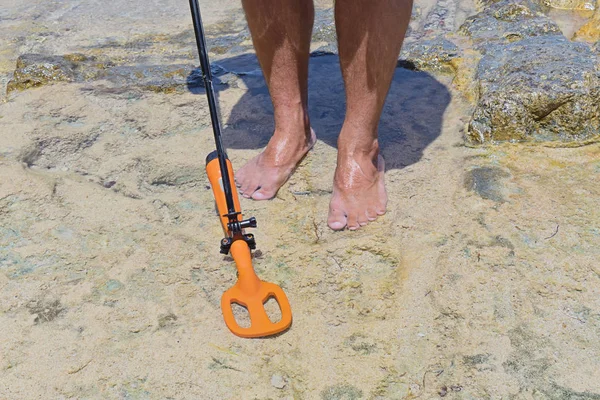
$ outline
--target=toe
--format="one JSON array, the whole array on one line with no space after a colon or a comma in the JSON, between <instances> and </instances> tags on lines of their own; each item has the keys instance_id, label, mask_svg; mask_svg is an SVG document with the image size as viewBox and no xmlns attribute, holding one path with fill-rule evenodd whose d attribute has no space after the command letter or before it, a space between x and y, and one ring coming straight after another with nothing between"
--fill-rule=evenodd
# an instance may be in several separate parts
<instances>
[{"instance_id":1,"label":"toe","mask_svg":"<svg viewBox=\"0 0 600 400\"><path fill-rule=\"evenodd\" d=\"M387 206L387 197L385 191L380 195L380 196L379 200L374 208L375 211L377 215L381 215L385 214Z\"/></svg>"},{"instance_id":2,"label":"toe","mask_svg":"<svg viewBox=\"0 0 600 400\"><path fill-rule=\"evenodd\" d=\"M255 186L247 185L245 186L243 186L240 190L241 195L246 198L250 199L255 191Z\"/></svg>"},{"instance_id":3,"label":"toe","mask_svg":"<svg viewBox=\"0 0 600 400\"><path fill-rule=\"evenodd\" d=\"M251 196L252 199L257 200L266 200L271 199L276 196L276 191L267 189L268 188L259 187Z\"/></svg>"},{"instance_id":4,"label":"toe","mask_svg":"<svg viewBox=\"0 0 600 400\"><path fill-rule=\"evenodd\" d=\"M359 224L356 211L351 213L349 213L347 220L347 225L349 230L355 230L359 229L361 225Z\"/></svg>"},{"instance_id":5,"label":"toe","mask_svg":"<svg viewBox=\"0 0 600 400\"><path fill-rule=\"evenodd\" d=\"M331 229L336 230L342 230L346 227L347 221L346 215L342 210L338 209L334 209L330 208L328 219L328 225Z\"/></svg>"},{"instance_id":6,"label":"toe","mask_svg":"<svg viewBox=\"0 0 600 400\"><path fill-rule=\"evenodd\" d=\"M247 180L242 183L240 190L240 191L243 197L247 198L251 198L254 192L258 189L259 185L258 183L253 180Z\"/></svg>"},{"instance_id":7,"label":"toe","mask_svg":"<svg viewBox=\"0 0 600 400\"><path fill-rule=\"evenodd\" d=\"M244 171L244 169L243 169L234 174L234 180L237 187L242 187L245 181L246 181Z\"/></svg>"},{"instance_id":8,"label":"toe","mask_svg":"<svg viewBox=\"0 0 600 400\"><path fill-rule=\"evenodd\" d=\"M243 182L241 186L239 188L239 192L242 196L246 197L246 193L248 192L249 188L246 182Z\"/></svg>"},{"instance_id":9,"label":"toe","mask_svg":"<svg viewBox=\"0 0 600 400\"><path fill-rule=\"evenodd\" d=\"M378 214L375 208L371 207L372 208L367 209L366 213L366 217L368 221L372 221L376 220Z\"/></svg>"},{"instance_id":10,"label":"toe","mask_svg":"<svg viewBox=\"0 0 600 400\"><path fill-rule=\"evenodd\" d=\"M387 203L387 195L385 185L385 163L383 157L379 154L378 160L379 186L378 190L379 200L376 206L375 210L377 215L381 215L385 214Z\"/></svg>"},{"instance_id":11,"label":"toe","mask_svg":"<svg viewBox=\"0 0 600 400\"><path fill-rule=\"evenodd\" d=\"M238 187L242 184L244 180L243 178L243 174L240 172L234 174L234 180L236 184Z\"/></svg>"},{"instance_id":12,"label":"toe","mask_svg":"<svg viewBox=\"0 0 600 400\"><path fill-rule=\"evenodd\" d=\"M366 212L358 215L357 221L360 226L364 226L368 224L369 220L367 217Z\"/></svg>"}]
</instances>

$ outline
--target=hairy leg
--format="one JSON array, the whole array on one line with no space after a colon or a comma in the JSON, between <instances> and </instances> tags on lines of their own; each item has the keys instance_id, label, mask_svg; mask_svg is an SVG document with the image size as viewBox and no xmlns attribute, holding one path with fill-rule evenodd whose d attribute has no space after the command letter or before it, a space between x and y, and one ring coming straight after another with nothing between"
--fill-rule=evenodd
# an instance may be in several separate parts
<instances>
[{"instance_id":1,"label":"hairy leg","mask_svg":"<svg viewBox=\"0 0 600 400\"><path fill-rule=\"evenodd\" d=\"M378 134L378 126L384 103L392 80L398 57L411 14L412 0L336 0L335 7L336 26L341 67L346 89L347 105L345 120L338 141L338 157L328 221L329 226L333 229L357 229L385 212L387 197L384 182L384 159L379 155Z\"/></svg>"},{"instance_id":2,"label":"hairy leg","mask_svg":"<svg viewBox=\"0 0 600 400\"><path fill-rule=\"evenodd\" d=\"M265 150L241 168L236 177L236 182L243 196L257 200L269 199L275 196L279 188L283 185L302 158L314 144L316 139L309 122L307 100L307 85L310 42L314 17L314 8L312 0L242 0L255 49L269 90L274 109L275 131Z\"/></svg>"}]
</instances>

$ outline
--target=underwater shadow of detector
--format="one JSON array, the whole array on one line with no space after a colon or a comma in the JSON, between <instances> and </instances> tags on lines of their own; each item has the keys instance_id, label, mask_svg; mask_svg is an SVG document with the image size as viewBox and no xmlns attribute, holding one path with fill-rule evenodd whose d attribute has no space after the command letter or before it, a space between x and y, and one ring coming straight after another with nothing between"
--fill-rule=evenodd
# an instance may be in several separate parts
<instances>
[{"instance_id":1,"label":"underwater shadow of detector","mask_svg":"<svg viewBox=\"0 0 600 400\"><path fill-rule=\"evenodd\" d=\"M424 149L440 135L444 113L451 99L450 91L431 75L425 72L412 70L407 62L401 62L396 69L379 125L379 140L382 154L386 162L386 170L400 169L418 162L422 156ZM268 91L255 54L243 54L213 62L216 93L236 85L240 79L248 90L232 109L228 120L224 121L223 138L226 147L236 149L258 149L266 146L274 130L273 110ZM335 148L345 114L345 92L337 54L311 54L309 78L309 112L312 126L320 140ZM196 69L188 78L188 89L193 93L202 93L200 73Z\"/></svg>"}]
</instances>

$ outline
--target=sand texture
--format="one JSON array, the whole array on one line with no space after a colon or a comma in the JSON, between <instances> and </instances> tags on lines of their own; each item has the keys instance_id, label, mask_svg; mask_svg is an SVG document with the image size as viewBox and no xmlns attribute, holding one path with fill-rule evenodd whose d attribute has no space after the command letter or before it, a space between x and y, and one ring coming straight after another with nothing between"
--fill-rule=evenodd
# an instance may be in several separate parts
<instances>
[{"instance_id":1,"label":"sand texture","mask_svg":"<svg viewBox=\"0 0 600 400\"><path fill-rule=\"evenodd\" d=\"M335 143L344 115L344 94L337 56L317 51L311 59L310 113L319 141L275 199L263 203L241 199L245 215L257 217L255 267L260 276L285 288L295 316L291 330L271 339L247 340L232 335L223 323L219 296L237 280L231 259L219 254L221 232L203 160L214 147L206 101L198 76L187 2L6 0L0 11L0 80L4 92L13 80L19 56L49 69L29 71L42 83L13 87L0 104L0 399L313 399L336 400L377 399L600 399L600 145L589 142L471 146L465 138L475 103L468 98L469 75L397 68L381 123L381 138L389 197L388 214L359 231L332 232L325 224L336 157ZM260 151L273 129L271 105L238 2L230 1L202 2L229 156L237 169ZM475 10L475 3L441 0L417 2L408 44L457 30ZM318 2L314 49L333 45L329 2Z\"/></svg>"}]
</instances>

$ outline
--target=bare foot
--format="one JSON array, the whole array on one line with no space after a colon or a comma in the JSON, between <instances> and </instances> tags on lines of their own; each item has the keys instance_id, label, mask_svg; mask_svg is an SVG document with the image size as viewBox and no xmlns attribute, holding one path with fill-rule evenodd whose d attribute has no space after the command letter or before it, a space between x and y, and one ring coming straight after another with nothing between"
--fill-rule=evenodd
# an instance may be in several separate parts
<instances>
[{"instance_id":1,"label":"bare foot","mask_svg":"<svg viewBox=\"0 0 600 400\"><path fill-rule=\"evenodd\" d=\"M316 135L309 126L308 131L300 134L275 132L264 151L250 161L236 173L236 184L242 196L256 200L265 200L273 198L279 189L288 179L297 165L316 142Z\"/></svg>"},{"instance_id":2,"label":"bare foot","mask_svg":"<svg viewBox=\"0 0 600 400\"><path fill-rule=\"evenodd\" d=\"M384 161L376 149L370 154L344 154L340 152L334 179L333 192L329 210L328 223L329 227L334 230L341 230L347 227L351 230L355 230L384 214L386 209L387 197L384 180Z\"/></svg>"}]
</instances>

